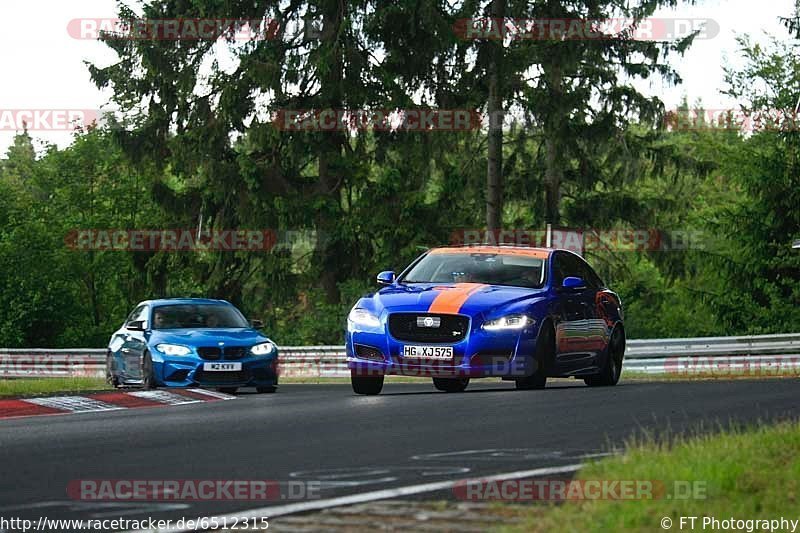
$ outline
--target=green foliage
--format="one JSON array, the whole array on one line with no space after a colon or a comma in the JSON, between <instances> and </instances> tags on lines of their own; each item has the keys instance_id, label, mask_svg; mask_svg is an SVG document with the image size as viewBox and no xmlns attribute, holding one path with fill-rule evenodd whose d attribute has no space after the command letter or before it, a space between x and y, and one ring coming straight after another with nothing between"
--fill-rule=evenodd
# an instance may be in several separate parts
<instances>
[{"instance_id":1,"label":"green foliage","mask_svg":"<svg viewBox=\"0 0 800 533\"><path fill-rule=\"evenodd\" d=\"M751 520L769 520L782 515L787 506L797 508L795 497L800 467L797 452L800 447L800 424L795 420L774 425L764 424L743 428L726 426L725 430L692 436L660 435L628 444L624 453L589 464L576 475L577 480L625 481L630 480L652 480L652 497L610 499L589 497L546 507L532 505L525 521L520 525L505 531L544 532L555 530L572 532L635 531L650 531L670 529L659 525L666 516L672 529L679 529L681 517L698 517L696 527L700 530L703 518L712 517L720 521L733 517Z\"/></svg>"}]
</instances>

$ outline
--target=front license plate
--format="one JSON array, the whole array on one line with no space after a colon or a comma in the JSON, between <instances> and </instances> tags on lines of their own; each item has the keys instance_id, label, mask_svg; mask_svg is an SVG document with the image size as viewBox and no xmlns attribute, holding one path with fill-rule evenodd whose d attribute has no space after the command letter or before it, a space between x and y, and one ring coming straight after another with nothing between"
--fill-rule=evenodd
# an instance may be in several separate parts
<instances>
[{"instance_id":1,"label":"front license plate","mask_svg":"<svg viewBox=\"0 0 800 533\"><path fill-rule=\"evenodd\" d=\"M203 369L206 371L218 372L235 371L242 371L242 363L204 363Z\"/></svg>"},{"instance_id":2,"label":"front license plate","mask_svg":"<svg viewBox=\"0 0 800 533\"><path fill-rule=\"evenodd\" d=\"M437 360L447 360L453 358L453 346L419 346L407 345L403 347L403 356L408 358Z\"/></svg>"}]
</instances>

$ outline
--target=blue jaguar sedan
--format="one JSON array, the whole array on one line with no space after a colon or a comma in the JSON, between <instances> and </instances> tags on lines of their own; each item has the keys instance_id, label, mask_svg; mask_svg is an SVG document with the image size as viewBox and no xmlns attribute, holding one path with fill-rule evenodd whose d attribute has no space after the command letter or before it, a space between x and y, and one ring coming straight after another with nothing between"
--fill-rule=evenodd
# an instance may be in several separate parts
<instances>
[{"instance_id":1,"label":"blue jaguar sedan","mask_svg":"<svg viewBox=\"0 0 800 533\"><path fill-rule=\"evenodd\" d=\"M583 379L588 386L614 386L620 378L626 342L621 301L606 285L582 257L569 251L520 247L471 246L434 248L421 255L399 275L389 271L380 273L376 281L385 287L360 299L350 311L347 322L346 349L353 390L358 394L379 394L386 374L431 377L435 388L447 392L460 392L466 389L471 378L498 377L514 382L518 389L543 389L548 377L571 377Z\"/></svg>"},{"instance_id":2,"label":"blue jaguar sedan","mask_svg":"<svg viewBox=\"0 0 800 533\"><path fill-rule=\"evenodd\" d=\"M255 387L259 393L274 392L278 383L277 361L278 351L275 343L258 330L258 321L249 322L236 307L226 301L192 298L149 300L138 304L118 331L113 334L108 346L106 372L108 382L115 386L139 386L143 388L196 386L216 388L223 392L234 393L240 387Z\"/></svg>"}]
</instances>

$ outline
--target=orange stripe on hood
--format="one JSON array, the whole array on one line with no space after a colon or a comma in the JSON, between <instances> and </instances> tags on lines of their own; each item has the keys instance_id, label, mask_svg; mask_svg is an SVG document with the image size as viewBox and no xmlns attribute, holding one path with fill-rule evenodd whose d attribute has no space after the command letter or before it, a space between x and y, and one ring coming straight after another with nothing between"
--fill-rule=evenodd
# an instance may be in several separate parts
<instances>
[{"instance_id":1,"label":"orange stripe on hood","mask_svg":"<svg viewBox=\"0 0 800 533\"><path fill-rule=\"evenodd\" d=\"M442 292L438 294L429 307L428 312L433 313L457 314L463 305L470 296L488 285L476 283L459 283L451 287L442 287Z\"/></svg>"}]
</instances>

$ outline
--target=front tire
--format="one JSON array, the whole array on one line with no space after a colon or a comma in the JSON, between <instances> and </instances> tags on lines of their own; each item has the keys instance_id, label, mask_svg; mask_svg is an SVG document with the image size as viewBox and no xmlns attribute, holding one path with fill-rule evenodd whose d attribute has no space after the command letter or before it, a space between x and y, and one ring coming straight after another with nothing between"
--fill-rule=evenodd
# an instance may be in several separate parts
<instances>
[{"instance_id":1,"label":"front tire","mask_svg":"<svg viewBox=\"0 0 800 533\"><path fill-rule=\"evenodd\" d=\"M584 380L587 385L592 387L603 386L613 386L617 384L621 376L625 345L625 336L623 328L616 328L613 333L607 349L607 355L606 360L600 372L596 375L585 378Z\"/></svg>"},{"instance_id":2,"label":"front tire","mask_svg":"<svg viewBox=\"0 0 800 533\"><path fill-rule=\"evenodd\" d=\"M550 364L555 358L555 334L551 324L548 323L543 326L536 344L536 352L535 357L536 369L532 375L515 380L516 390L529 390L544 389L546 385L548 368Z\"/></svg>"},{"instance_id":3,"label":"front tire","mask_svg":"<svg viewBox=\"0 0 800 533\"><path fill-rule=\"evenodd\" d=\"M152 390L157 388L157 384L154 372L152 359L149 352L145 352L142 358L141 369L142 383L141 388L147 390Z\"/></svg>"},{"instance_id":4,"label":"front tire","mask_svg":"<svg viewBox=\"0 0 800 533\"><path fill-rule=\"evenodd\" d=\"M262 394L268 394L273 393L277 390L275 386L268 386L266 387L256 387L256 389L257 393Z\"/></svg>"},{"instance_id":5,"label":"front tire","mask_svg":"<svg viewBox=\"0 0 800 533\"><path fill-rule=\"evenodd\" d=\"M120 382L118 376L114 373L113 362L113 356L109 353L106 360L106 382L114 388L119 388Z\"/></svg>"},{"instance_id":6,"label":"front tire","mask_svg":"<svg viewBox=\"0 0 800 533\"><path fill-rule=\"evenodd\" d=\"M451 393L463 392L468 386L470 379L468 378L439 378L433 377L433 383L436 389L440 391Z\"/></svg>"},{"instance_id":7,"label":"front tire","mask_svg":"<svg viewBox=\"0 0 800 533\"><path fill-rule=\"evenodd\" d=\"M354 393L361 395L376 395L380 393L382 389L384 381L384 376L372 377L367 377L351 375L351 383Z\"/></svg>"}]
</instances>

